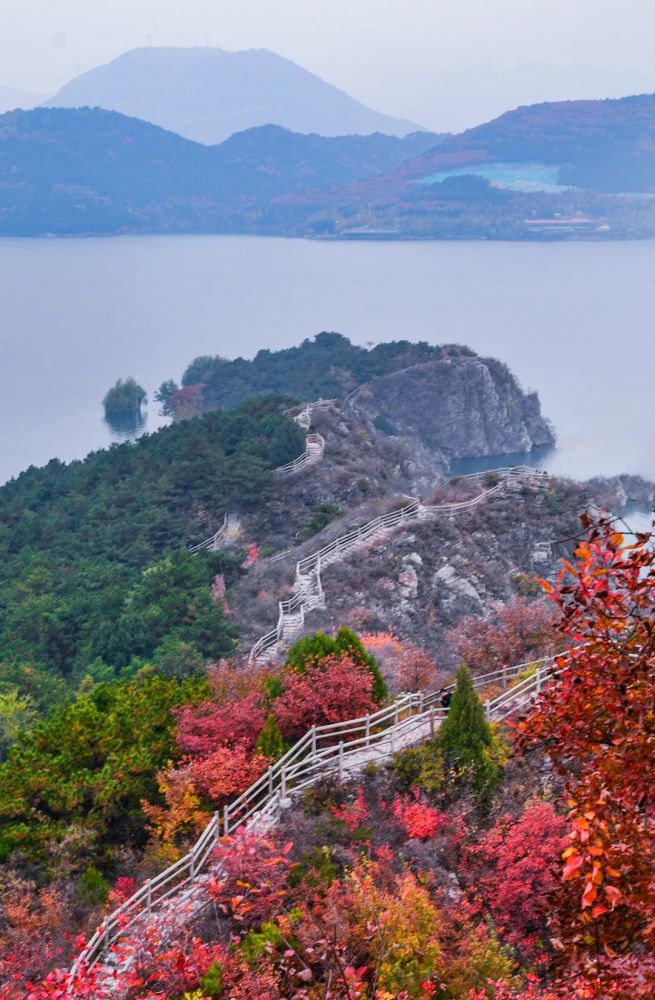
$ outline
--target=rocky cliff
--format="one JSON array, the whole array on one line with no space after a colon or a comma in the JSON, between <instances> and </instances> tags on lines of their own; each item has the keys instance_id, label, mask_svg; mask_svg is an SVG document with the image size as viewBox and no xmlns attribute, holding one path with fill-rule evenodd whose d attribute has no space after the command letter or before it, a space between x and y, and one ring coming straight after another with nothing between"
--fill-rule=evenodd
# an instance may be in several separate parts
<instances>
[{"instance_id":1,"label":"rocky cliff","mask_svg":"<svg viewBox=\"0 0 655 1000\"><path fill-rule=\"evenodd\" d=\"M439 453L447 459L476 457L529 452L535 447L555 444L553 431L542 415L537 393L525 394L507 366L492 358L468 357L447 357L428 361L375 379L361 387L351 403L358 413L369 420L373 426Z\"/></svg>"}]
</instances>

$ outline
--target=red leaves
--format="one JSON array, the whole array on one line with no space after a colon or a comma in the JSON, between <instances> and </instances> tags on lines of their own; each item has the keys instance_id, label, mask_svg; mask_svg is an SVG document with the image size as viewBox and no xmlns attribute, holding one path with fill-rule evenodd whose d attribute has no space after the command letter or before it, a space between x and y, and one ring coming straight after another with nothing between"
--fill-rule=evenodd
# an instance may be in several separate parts
<instances>
[{"instance_id":1,"label":"red leaves","mask_svg":"<svg viewBox=\"0 0 655 1000\"><path fill-rule=\"evenodd\" d=\"M557 883L555 872L558 858L564 844L565 819L556 814L551 803L535 800L527 804L517 821L505 816L468 853L468 878L505 938L522 954L534 961L543 961L549 908L549 896Z\"/></svg>"},{"instance_id":2,"label":"red leaves","mask_svg":"<svg viewBox=\"0 0 655 1000\"><path fill-rule=\"evenodd\" d=\"M304 674L291 670L283 676L284 692L274 703L274 712L284 736L288 739L298 739L313 726L337 722L367 714L375 708L373 696L373 676L369 670L346 655L326 657Z\"/></svg>"},{"instance_id":3,"label":"red leaves","mask_svg":"<svg viewBox=\"0 0 655 1000\"><path fill-rule=\"evenodd\" d=\"M573 852L567 859L562 873L565 880L568 880L579 877L585 860L584 857L576 852Z\"/></svg>"},{"instance_id":4,"label":"red leaves","mask_svg":"<svg viewBox=\"0 0 655 1000\"><path fill-rule=\"evenodd\" d=\"M586 954L599 964L605 954L619 955L638 944L647 950L655 948L655 884L651 875L655 867L655 735L655 555L645 534L628 541L607 518L594 525L588 518L589 536L577 547L574 563L566 563L551 597L560 607L563 630L580 643L558 685L552 685L518 728L518 741L523 748L545 747L558 773L565 779L570 797L570 847L563 853L562 890L557 894L553 928L567 956L578 958Z\"/></svg>"},{"instance_id":5,"label":"red leaves","mask_svg":"<svg viewBox=\"0 0 655 1000\"><path fill-rule=\"evenodd\" d=\"M554 609L544 600L530 601L523 598L516 598L507 604L499 606L493 619L487 620L475 616L462 620L449 634L448 639L454 646L462 662L466 663L474 674L501 668L506 665L515 664L541 655L551 647L554 641L562 642L556 638L557 615Z\"/></svg>"},{"instance_id":6,"label":"red leaves","mask_svg":"<svg viewBox=\"0 0 655 1000\"><path fill-rule=\"evenodd\" d=\"M186 705L177 711L177 727L176 740L183 753L196 757L205 757L221 746L238 744L253 748L265 720L265 714L260 704L261 696L257 691L242 698L222 705L207 702L197 705Z\"/></svg>"},{"instance_id":7,"label":"red leaves","mask_svg":"<svg viewBox=\"0 0 655 1000\"><path fill-rule=\"evenodd\" d=\"M411 797L397 795L392 804L392 810L395 817L404 827L409 837L424 840L434 836L440 832L449 823L449 817L420 800L418 790Z\"/></svg>"},{"instance_id":8,"label":"red leaves","mask_svg":"<svg viewBox=\"0 0 655 1000\"><path fill-rule=\"evenodd\" d=\"M335 818L344 823L349 832L353 833L362 825L366 822L370 814L365 801L362 786L358 787L356 797L354 801L340 806L331 806L331 813Z\"/></svg>"}]
</instances>

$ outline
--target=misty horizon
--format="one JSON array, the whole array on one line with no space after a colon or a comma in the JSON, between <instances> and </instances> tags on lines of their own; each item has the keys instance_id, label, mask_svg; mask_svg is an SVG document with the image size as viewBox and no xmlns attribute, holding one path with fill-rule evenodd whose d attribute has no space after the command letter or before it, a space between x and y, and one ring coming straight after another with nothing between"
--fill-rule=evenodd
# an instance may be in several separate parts
<instances>
[{"instance_id":1,"label":"misty horizon","mask_svg":"<svg viewBox=\"0 0 655 1000\"><path fill-rule=\"evenodd\" d=\"M273 14L264 0L223 3L219 12L206 0L191 0L182 11L170 3L142 0L135 8L122 2L109 6L100 1L91 11L78 0L63 0L55 9L36 0L28 17L20 19L7 8L0 10L0 91L10 88L31 93L35 104L49 99L71 79L138 47L212 47L231 52L264 48L292 61L376 111L415 122L432 131L462 131L520 105L566 99L612 98L655 91L655 76L650 49L655 13L643 0L627 0L618 19L611 9L587 2L577 3L573 11L561 0L541 10L525 9L514 0L499 0L492 9L474 0L466 0L454 10L436 8L425 0L414 0L408 6L392 3L381 9L370 0L351 5L339 0L328 5L319 0L309 12L298 0L283 0Z\"/></svg>"}]
</instances>

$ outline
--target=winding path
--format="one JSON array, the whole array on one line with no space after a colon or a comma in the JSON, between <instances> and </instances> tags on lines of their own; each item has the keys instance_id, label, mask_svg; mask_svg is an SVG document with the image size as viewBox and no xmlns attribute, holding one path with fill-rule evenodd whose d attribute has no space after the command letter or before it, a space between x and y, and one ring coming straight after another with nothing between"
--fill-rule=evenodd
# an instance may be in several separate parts
<instances>
[{"instance_id":1,"label":"winding path","mask_svg":"<svg viewBox=\"0 0 655 1000\"><path fill-rule=\"evenodd\" d=\"M260 665L278 656L303 629L306 615L316 608L326 606L321 573L328 565L342 559L384 537L396 529L414 522L429 520L441 515L452 516L472 509L500 493L525 487L543 489L547 481L546 473L527 467L514 467L457 477L451 482L474 481L488 486L481 493L469 500L444 504L424 504L418 499L407 505L376 518L344 535L297 563L292 597L279 603L278 621L275 628L261 637L250 650L249 661ZM497 476L498 482L492 483Z\"/></svg>"},{"instance_id":2,"label":"winding path","mask_svg":"<svg viewBox=\"0 0 655 1000\"><path fill-rule=\"evenodd\" d=\"M189 853L141 887L136 893L105 918L78 957L72 969L67 993L73 994L75 974L102 961L108 984L120 965L114 950L126 936L142 938L152 928L164 936L175 926L192 919L206 904L202 891L217 866L212 859L220 838L242 829L264 832L277 822L301 791L326 776L351 777L369 764L389 761L397 751L419 744L435 735L445 715L438 693L406 694L376 713L344 722L313 728L234 801L215 814ZM377 518L297 562L293 597L280 603L277 627L257 641L250 654L251 661L261 663L277 655L304 624L306 613L325 604L321 573L327 566L402 526L442 515L452 516L475 507L503 491L545 486L546 474L520 466L460 478L480 482L487 488L470 500L454 503L425 505L419 500ZM502 720L524 707L550 679L566 667L566 655L505 668L476 678L473 683L480 689L499 684L503 692L484 706L489 720ZM275 472L282 479L322 459L326 442L318 435L308 435L305 454ZM217 533L190 551L217 548L229 532L239 532L238 515L227 515ZM333 400L304 405L288 412L304 429L309 430L313 410L333 404Z\"/></svg>"},{"instance_id":3,"label":"winding path","mask_svg":"<svg viewBox=\"0 0 655 1000\"><path fill-rule=\"evenodd\" d=\"M445 715L439 692L421 693L403 695L386 708L366 716L325 726L315 726L241 795L220 813L216 812L189 853L144 885L129 899L107 916L80 954L71 971L71 981L82 967L91 968L102 959L108 980L130 960L123 958L119 968L111 948L128 936L141 939L154 930L163 937L194 918L206 905L205 889L211 876L220 873L212 857L221 837L243 830L263 833L275 825L303 789L328 776L344 779L355 776L371 763L381 764L390 761L395 753L426 741L436 733ZM501 721L526 707L545 685L568 666L568 653L509 667L473 678L478 690L501 687L501 693L484 704L489 721Z\"/></svg>"}]
</instances>

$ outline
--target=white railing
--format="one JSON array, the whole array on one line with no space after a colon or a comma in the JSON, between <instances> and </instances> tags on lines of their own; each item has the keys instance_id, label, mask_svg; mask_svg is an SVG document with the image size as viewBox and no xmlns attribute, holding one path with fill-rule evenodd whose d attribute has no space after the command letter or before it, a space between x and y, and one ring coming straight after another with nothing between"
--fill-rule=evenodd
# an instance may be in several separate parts
<instances>
[{"instance_id":1,"label":"white railing","mask_svg":"<svg viewBox=\"0 0 655 1000\"><path fill-rule=\"evenodd\" d=\"M307 434L305 451L293 461L273 470L273 474L278 478L288 478L310 465L314 464L322 459L325 451L325 439L319 434ZM192 555L204 550L216 551L221 547L221 543L227 535L238 530L239 518L238 514L226 514L222 525L214 534L200 543L188 548ZM312 413L319 409L332 406L336 400L320 400L311 403L301 404L285 411L285 415L290 417L306 431L311 425Z\"/></svg>"},{"instance_id":2,"label":"white railing","mask_svg":"<svg viewBox=\"0 0 655 1000\"><path fill-rule=\"evenodd\" d=\"M388 706L366 716L333 724L313 727L282 757L272 765L240 796L214 815L189 853L142 886L133 896L105 918L78 957L71 973L71 980L82 967L91 968L120 939L139 928L150 915L161 913L167 902L183 893L187 905L193 894L193 887L210 866L214 850L220 839L242 828L265 830L275 823L296 793L330 775L341 778L358 773L369 763L390 760L395 753L431 738L447 713L440 702L441 692L421 693L403 695ZM503 692L484 706L489 720L501 720L525 707L534 695L540 692L548 681L567 667L568 654L564 653L486 673L472 680L478 690L501 684ZM512 680L524 672L528 675L512 687Z\"/></svg>"},{"instance_id":3,"label":"white railing","mask_svg":"<svg viewBox=\"0 0 655 1000\"><path fill-rule=\"evenodd\" d=\"M294 475L303 469L320 461L323 457L325 449L325 440L321 434L308 434L306 438L306 447L304 452L293 461L281 467L277 467L274 471L276 478L287 478Z\"/></svg>"},{"instance_id":4,"label":"white railing","mask_svg":"<svg viewBox=\"0 0 655 1000\"><path fill-rule=\"evenodd\" d=\"M514 489L526 484L544 487L547 477L545 473L528 467L512 467L455 478L449 483L457 483L460 479L473 480L489 485L478 495L468 500L450 503L425 505L418 498L407 505L380 516L342 536L297 563L293 597L288 600L279 602L278 621L276 627L259 639L250 650L249 662L262 664L279 654L289 639L303 629L306 614L315 608L324 606L324 593L320 572L327 566L405 524L443 514L451 516L474 508L500 492Z\"/></svg>"}]
</instances>

